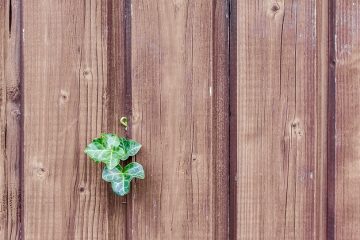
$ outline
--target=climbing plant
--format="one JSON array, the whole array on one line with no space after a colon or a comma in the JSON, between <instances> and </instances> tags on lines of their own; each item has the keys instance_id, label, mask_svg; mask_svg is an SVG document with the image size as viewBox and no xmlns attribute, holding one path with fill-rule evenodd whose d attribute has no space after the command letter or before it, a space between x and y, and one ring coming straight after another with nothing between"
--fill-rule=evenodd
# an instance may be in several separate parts
<instances>
[{"instance_id":1,"label":"climbing plant","mask_svg":"<svg viewBox=\"0 0 360 240\"><path fill-rule=\"evenodd\" d=\"M131 162L124 166L123 162L136 155L139 151L142 145L134 140L108 133L102 133L99 138L95 138L86 148L84 152L94 161L97 163L102 163L105 165L102 173L102 179L110 183L115 194L123 196L129 193L132 180L136 178L141 179L145 178L144 170L141 164L135 162ZM122 118L120 122L127 129L127 118Z\"/></svg>"}]
</instances>

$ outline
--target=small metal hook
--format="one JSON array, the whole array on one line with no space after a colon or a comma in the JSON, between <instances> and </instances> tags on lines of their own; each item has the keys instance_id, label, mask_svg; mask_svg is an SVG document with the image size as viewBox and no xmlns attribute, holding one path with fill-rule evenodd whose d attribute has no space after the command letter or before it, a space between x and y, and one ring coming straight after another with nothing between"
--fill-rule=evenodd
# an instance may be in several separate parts
<instances>
[{"instance_id":1,"label":"small metal hook","mask_svg":"<svg viewBox=\"0 0 360 240\"><path fill-rule=\"evenodd\" d=\"M127 117L123 117L120 119L120 123L125 129L126 131L128 126L128 121Z\"/></svg>"}]
</instances>

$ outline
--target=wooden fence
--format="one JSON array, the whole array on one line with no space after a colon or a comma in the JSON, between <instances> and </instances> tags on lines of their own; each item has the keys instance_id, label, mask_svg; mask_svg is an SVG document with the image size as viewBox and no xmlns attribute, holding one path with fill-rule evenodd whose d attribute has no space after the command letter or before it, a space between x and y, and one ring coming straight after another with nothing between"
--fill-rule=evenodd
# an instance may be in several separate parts
<instances>
[{"instance_id":1,"label":"wooden fence","mask_svg":"<svg viewBox=\"0 0 360 240\"><path fill-rule=\"evenodd\" d=\"M84 239L215 239L257 239L352 240L360 238L360 0L67 0L0 0L0 239L39 239L43 240ZM121 116L130 116L129 135L144 145L136 160L144 165L147 178L133 184L131 194L126 197L116 197L101 179L101 167L91 162L83 153L86 144L102 132L123 133L118 123Z\"/></svg>"}]
</instances>

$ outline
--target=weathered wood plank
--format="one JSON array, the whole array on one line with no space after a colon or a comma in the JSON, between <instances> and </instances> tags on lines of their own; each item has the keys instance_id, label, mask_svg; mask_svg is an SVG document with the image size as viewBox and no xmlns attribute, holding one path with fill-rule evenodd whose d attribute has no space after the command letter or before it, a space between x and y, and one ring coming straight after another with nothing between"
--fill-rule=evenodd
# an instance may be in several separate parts
<instances>
[{"instance_id":1,"label":"weathered wood plank","mask_svg":"<svg viewBox=\"0 0 360 240\"><path fill-rule=\"evenodd\" d=\"M326 219L327 225L327 240L334 240L335 236L335 227L334 223L335 219L335 187L336 175L335 177L336 155L335 128L336 95L335 88L336 90L335 73L335 26L336 22L335 15L335 7L336 1L329 1L328 8L328 19L329 17L328 25L329 35L328 41L329 45L328 46L328 120L327 129L328 127L327 136L327 215Z\"/></svg>"},{"instance_id":2,"label":"weathered wood plank","mask_svg":"<svg viewBox=\"0 0 360 240\"><path fill-rule=\"evenodd\" d=\"M117 126L118 117L124 114L124 107L121 102L124 98L124 77L122 64L124 60L122 24L123 1L92 0L88 1L33 1L24 1L24 83L24 111L25 115L24 126L25 136L24 140L25 198L25 239L107 239L124 238L125 230L126 205L122 204L123 199L113 197L106 183L101 180L101 167L88 160L82 152L88 142L103 131L118 131Z\"/></svg>"},{"instance_id":3,"label":"weathered wood plank","mask_svg":"<svg viewBox=\"0 0 360 240\"><path fill-rule=\"evenodd\" d=\"M236 29L230 34L236 34L236 74L232 75L232 88L236 88L236 94L232 94L231 104L236 104L236 125L230 127L237 130L236 143L238 148L233 150L231 167L238 170L231 176L237 190L236 197L236 228L232 234L238 239L326 239L326 183L326 124L327 110L326 106L327 86L327 1L269 1L265 0L257 1L247 0L245 1L236 1Z\"/></svg>"},{"instance_id":4,"label":"weathered wood plank","mask_svg":"<svg viewBox=\"0 0 360 240\"><path fill-rule=\"evenodd\" d=\"M0 91L0 239L7 239L9 240L21 238L21 175L22 171L21 162L21 156L22 152L21 143L21 92L20 88L21 80L21 71L22 67L21 60L21 6L19 0L1 1L0 4Z\"/></svg>"},{"instance_id":5,"label":"weathered wood plank","mask_svg":"<svg viewBox=\"0 0 360 240\"><path fill-rule=\"evenodd\" d=\"M1 38L0 45L0 90L1 95L0 102L0 158L0 198L0 233L0 237L3 238L7 237L8 222L8 218L7 214L8 210L8 198L7 189L8 185L5 178L5 173L7 169L6 164L7 164L6 157L6 141L5 137L6 123L6 94L5 61L5 52L6 46L5 42L6 36L7 31L5 22L6 16L6 7L5 2L0 2L0 34Z\"/></svg>"},{"instance_id":6,"label":"weathered wood plank","mask_svg":"<svg viewBox=\"0 0 360 240\"><path fill-rule=\"evenodd\" d=\"M215 223L215 228L214 239L229 239L229 233L229 162L230 160L229 143L229 70L229 6L228 1L213 1L213 33L212 31L213 53L212 59L213 63L213 89L214 89L212 105L212 142L212 152L214 161L214 177L215 181L214 192L215 215L213 216Z\"/></svg>"},{"instance_id":7,"label":"weathered wood plank","mask_svg":"<svg viewBox=\"0 0 360 240\"><path fill-rule=\"evenodd\" d=\"M107 29L108 35L107 58L108 70L107 77L106 104L107 128L108 132L125 134L119 126L119 119L123 116L128 115L126 105L125 107L127 90L127 81L126 69L128 60L126 54L126 32L127 30L125 18L125 0L113 0L109 1L102 1L107 3L108 12ZM112 191L110 185L108 185L108 240L122 239L126 239L127 229L127 203L126 199L117 197Z\"/></svg>"},{"instance_id":8,"label":"weathered wood plank","mask_svg":"<svg viewBox=\"0 0 360 240\"><path fill-rule=\"evenodd\" d=\"M0 29L1 40L0 45L0 124L0 219L0 239L20 239L22 227L21 202L21 179L22 169L21 160L22 156L21 131L21 79L22 75L21 50L21 8L20 1L1 1L0 6L0 20L1 24Z\"/></svg>"},{"instance_id":9,"label":"weathered wood plank","mask_svg":"<svg viewBox=\"0 0 360 240\"><path fill-rule=\"evenodd\" d=\"M146 181L137 181L133 186L132 193L131 226L131 239L227 239L227 213L228 193L228 150L227 82L226 25L226 1L186 1L146 0L132 2L132 42L132 80L131 85L132 93L132 137L140 141L143 145L140 155L135 159L145 166Z\"/></svg>"},{"instance_id":10,"label":"weathered wood plank","mask_svg":"<svg viewBox=\"0 0 360 240\"><path fill-rule=\"evenodd\" d=\"M336 131L335 139L336 153L335 174L336 178L335 187L335 239L342 239L346 240L359 239L360 233L360 207L359 203L360 195L360 191L359 187L360 181L360 126L359 122L360 112L360 32L359 24L360 20L360 3L357 1L336 1L335 32L335 57L334 61L335 69L336 95L335 125Z\"/></svg>"}]
</instances>

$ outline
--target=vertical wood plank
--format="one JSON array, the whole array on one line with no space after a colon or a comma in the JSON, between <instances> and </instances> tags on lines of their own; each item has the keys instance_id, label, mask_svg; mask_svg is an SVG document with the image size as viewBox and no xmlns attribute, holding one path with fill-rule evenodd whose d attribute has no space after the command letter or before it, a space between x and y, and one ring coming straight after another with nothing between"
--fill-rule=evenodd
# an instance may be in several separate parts
<instances>
[{"instance_id":1,"label":"vertical wood plank","mask_svg":"<svg viewBox=\"0 0 360 240\"><path fill-rule=\"evenodd\" d=\"M188 1L147 0L143 1L132 1L132 36L131 40L132 50L132 122L132 136L144 145L136 160L145 166L146 181L137 181L133 186L130 234L131 239L227 239L228 175L228 156L227 145L228 141L227 70L226 1Z\"/></svg>"},{"instance_id":2,"label":"vertical wood plank","mask_svg":"<svg viewBox=\"0 0 360 240\"><path fill-rule=\"evenodd\" d=\"M327 109L326 105L327 87L327 1L310 1L286 0L280 1L264 0L258 1L236 1L236 31L230 34L236 34L236 58L237 64L231 87L237 89L236 94L232 94L231 104L236 104L236 126L231 126L237 130L236 143L238 148L233 150L231 168L236 167L237 172L232 174L232 180L237 189L236 198L236 228L232 233L238 239L326 239L326 131Z\"/></svg>"},{"instance_id":3,"label":"vertical wood plank","mask_svg":"<svg viewBox=\"0 0 360 240\"><path fill-rule=\"evenodd\" d=\"M6 89L5 66L5 53L6 45L5 43L7 32L5 21L6 17L6 7L5 2L0 2L0 34L1 38L0 45L0 88L1 92L0 107L0 131L1 135L0 140L0 165L1 163L0 172L0 199L1 203L0 208L0 237L3 238L7 237L8 221L7 213L8 209L7 192L7 185L5 177L5 173L7 169L6 164L7 164L6 157L5 135L6 123Z\"/></svg>"},{"instance_id":4,"label":"vertical wood plank","mask_svg":"<svg viewBox=\"0 0 360 240\"><path fill-rule=\"evenodd\" d=\"M328 11L329 15L329 20L328 24L329 36L328 43L329 41L328 56L328 111L327 152L327 215L326 219L327 225L327 240L335 240L335 224L334 226L335 218L335 184L336 178L335 174L336 164L336 141L335 134L336 128L335 124L336 118L335 119L336 103L336 96L335 65L335 27L336 23L335 14L335 9L336 1L329 1Z\"/></svg>"},{"instance_id":5,"label":"vertical wood plank","mask_svg":"<svg viewBox=\"0 0 360 240\"><path fill-rule=\"evenodd\" d=\"M126 66L126 61L128 61L126 54L126 40L125 42L127 28L125 25L125 0L112 0L110 1L106 1L108 6L108 24L107 29L108 33L107 62L107 83L106 102L107 130L108 132L125 134L119 126L119 119L127 114L127 110L125 104L127 84ZM113 193L110 185L108 185L108 240L126 239L127 229L127 202L125 198L120 198Z\"/></svg>"},{"instance_id":6,"label":"vertical wood plank","mask_svg":"<svg viewBox=\"0 0 360 240\"><path fill-rule=\"evenodd\" d=\"M21 6L18 0L11 1L0 1L0 34L1 38L0 43L0 239L7 239L9 240L21 238L21 223L22 219L21 212L21 176L22 172L21 161L21 141L21 72L22 68L21 61Z\"/></svg>"},{"instance_id":7,"label":"vertical wood plank","mask_svg":"<svg viewBox=\"0 0 360 240\"><path fill-rule=\"evenodd\" d=\"M25 239L105 239L124 238L125 231L124 218L126 211L122 199L113 197L109 187L101 179L101 166L89 161L83 153L86 143L104 131L117 131L117 119L124 109L120 101L124 99L123 82L124 78L122 64L124 60L120 30L124 27L121 17L122 1L92 0L88 1L42 1L24 1L24 64L25 68L24 105L25 118L24 125L25 136L24 140L25 198ZM118 28L114 33L109 27Z\"/></svg>"},{"instance_id":8,"label":"vertical wood plank","mask_svg":"<svg viewBox=\"0 0 360 240\"><path fill-rule=\"evenodd\" d=\"M346 1L336 1L335 5L336 9L335 24L335 57L334 61L335 69L336 95L335 126L336 130L335 141L336 160L335 171L336 180L335 185L335 239L342 239L346 240L359 239L360 231L360 206L359 204L360 192L359 186L360 182L360 126L359 122L360 112L360 33L359 25L360 17L360 2L348 0Z\"/></svg>"},{"instance_id":9,"label":"vertical wood plank","mask_svg":"<svg viewBox=\"0 0 360 240\"><path fill-rule=\"evenodd\" d=\"M213 18L212 22L213 28L212 32L213 52L212 60L213 64L213 81L212 120L212 151L214 162L214 172L215 176L214 194L215 214L213 215L215 227L214 239L229 239L229 198L230 194L229 183L229 163L230 159L229 140L229 109L229 34L229 1L213 1Z\"/></svg>"}]
</instances>

